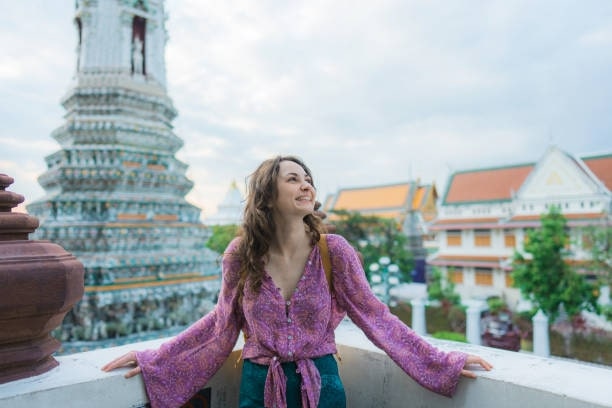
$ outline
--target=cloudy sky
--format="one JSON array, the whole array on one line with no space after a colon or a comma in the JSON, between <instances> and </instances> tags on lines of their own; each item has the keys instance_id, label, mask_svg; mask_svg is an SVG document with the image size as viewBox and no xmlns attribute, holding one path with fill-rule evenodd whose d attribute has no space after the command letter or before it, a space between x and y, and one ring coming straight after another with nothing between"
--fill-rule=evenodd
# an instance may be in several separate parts
<instances>
[{"instance_id":1,"label":"cloudy sky","mask_svg":"<svg viewBox=\"0 0 612 408\"><path fill-rule=\"evenodd\" d=\"M243 186L245 177L264 159L279 153L302 156L314 172L320 199L340 188L395 183L419 178L422 182L435 182L442 194L451 171L537 161L551 144L578 156L612 151L612 0L456 0L301 1L167 0L169 42L166 48L168 92L180 114L174 122L176 133L186 144L176 155L190 166L187 174L196 184L187 199L202 208L204 217L214 214L233 179ZM68 88L75 64L76 33L73 24L74 0L4 1L0 15L0 171L17 179L9 189L26 196L26 202L38 199L45 193L35 179L45 170L44 157L60 149L49 134L63 123L64 110L58 102Z\"/></svg>"}]
</instances>

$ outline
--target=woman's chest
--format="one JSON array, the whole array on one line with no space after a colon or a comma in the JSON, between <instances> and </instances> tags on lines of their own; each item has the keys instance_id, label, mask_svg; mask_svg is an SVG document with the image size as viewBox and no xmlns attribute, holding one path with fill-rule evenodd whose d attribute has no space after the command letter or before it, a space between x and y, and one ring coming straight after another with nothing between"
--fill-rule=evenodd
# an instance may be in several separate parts
<instances>
[{"instance_id":1,"label":"woman's chest","mask_svg":"<svg viewBox=\"0 0 612 408\"><path fill-rule=\"evenodd\" d=\"M243 301L243 313L249 327L253 330L259 331L264 330L289 330L307 327L319 326L322 322L325 326L330 319L332 307L330 306L332 301L327 283L323 271L315 271L311 274L306 271L302 277L298 279L292 294L288 299L284 298L280 290L270 278L264 279L259 294L255 294L248 290Z\"/></svg>"},{"instance_id":2,"label":"woman's chest","mask_svg":"<svg viewBox=\"0 0 612 408\"><path fill-rule=\"evenodd\" d=\"M272 254L267 261L265 265L265 271L267 276L278 290L284 300L289 300L297 289L302 279L307 277L307 266L312 265L312 250L307 251L305 250L301 253L297 253L290 257L286 258Z\"/></svg>"}]
</instances>

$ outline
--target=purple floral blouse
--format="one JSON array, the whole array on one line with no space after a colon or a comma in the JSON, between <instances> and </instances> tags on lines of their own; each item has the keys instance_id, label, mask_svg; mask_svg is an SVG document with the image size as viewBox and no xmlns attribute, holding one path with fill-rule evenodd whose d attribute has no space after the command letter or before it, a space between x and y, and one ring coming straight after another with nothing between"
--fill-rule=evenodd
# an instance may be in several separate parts
<instances>
[{"instance_id":1,"label":"purple floral blouse","mask_svg":"<svg viewBox=\"0 0 612 408\"><path fill-rule=\"evenodd\" d=\"M289 301L285 301L270 277L266 273L259 294L254 294L246 284L242 308L238 307L237 285L239 278L239 263L231 254L237 247L239 237L231 242L223 256L222 267L222 286L217 305L213 310L176 337L162 344L159 349L139 351L137 357L152 407L179 407L204 386L223 364L233 349L241 330L245 333L246 339L242 357L256 363L269 365L264 394L266 406L284 406L286 380L280 363L295 360L302 377L302 399L304 407L317 407L320 389L320 376L311 359L336 352L334 331L346 313L374 344L383 350L411 377L429 390L450 397L456 389L467 355L459 352L446 353L434 347L404 324L372 293L355 249L341 236L328 233L327 237L333 272L333 295L330 294L318 246L314 247L308 259L303 275Z\"/></svg>"}]
</instances>

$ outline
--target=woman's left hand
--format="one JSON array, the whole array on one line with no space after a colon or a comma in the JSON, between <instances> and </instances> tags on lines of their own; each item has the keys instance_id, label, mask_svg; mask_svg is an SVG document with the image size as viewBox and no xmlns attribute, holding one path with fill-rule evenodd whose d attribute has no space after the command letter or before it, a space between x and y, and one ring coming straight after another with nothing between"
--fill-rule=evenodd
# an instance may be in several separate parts
<instances>
[{"instance_id":1,"label":"woman's left hand","mask_svg":"<svg viewBox=\"0 0 612 408\"><path fill-rule=\"evenodd\" d=\"M475 378L478 376L474 372L466 369L470 365L476 364L480 366L487 371L489 371L494 367L488 362L479 356L473 355L468 355L467 359L465 363L464 368L461 372L461 375L469 378Z\"/></svg>"},{"instance_id":2,"label":"woman's left hand","mask_svg":"<svg viewBox=\"0 0 612 408\"><path fill-rule=\"evenodd\" d=\"M136 351L131 351L123 355L108 363L102 367L102 371L108 372L118 368L136 366L128 372L123 376L126 378L132 377L141 373L141 367L139 367L136 357Z\"/></svg>"}]
</instances>

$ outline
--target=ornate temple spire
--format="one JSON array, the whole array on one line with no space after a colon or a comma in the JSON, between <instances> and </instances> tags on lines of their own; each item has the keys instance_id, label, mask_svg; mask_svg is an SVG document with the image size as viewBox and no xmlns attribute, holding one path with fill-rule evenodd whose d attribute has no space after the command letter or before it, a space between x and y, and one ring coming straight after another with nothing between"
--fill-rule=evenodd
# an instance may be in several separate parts
<instances>
[{"instance_id":1,"label":"ornate temple spire","mask_svg":"<svg viewBox=\"0 0 612 408\"><path fill-rule=\"evenodd\" d=\"M235 180L233 180L223 200L219 206L215 215L206 219L206 223L209 225L242 225L242 220L244 208L244 200Z\"/></svg>"},{"instance_id":2,"label":"ornate temple spire","mask_svg":"<svg viewBox=\"0 0 612 408\"><path fill-rule=\"evenodd\" d=\"M171 122L177 113L166 91L164 51L167 35L164 25L166 17L162 0L77 0L75 11L75 24L78 45L74 81L61 103L66 110L65 123L51 134L62 148L46 158L47 171L38 178L47 194L28 206L28 211L39 218L43 224L36 232L37 238L55 241L79 258L85 267L86 294L69 321L65 321L64 340L90 340L189 323L200 315L207 293L216 290L218 273L214 258L203 249L209 232L200 221L200 210L184 198L194 185L185 175L188 166L173 155L182 147L182 140L174 134Z\"/></svg>"},{"instance_id":3,"label":"ornate temple spire","mask_svg":"<svg viewBox=\"0 0 612 408\"><path fill-rule=\"evenodd\" d=\"M75 4L75 24L77 32L77 78L82 79L87 75L99 75L110 74L117 78L138 75L144 76L149 84L154 83L166 90L166 74L164 52L168 37L164 25L166 16L163 7L163 1L123 0L77 0Z\"/></svg>"}]
</instances>

